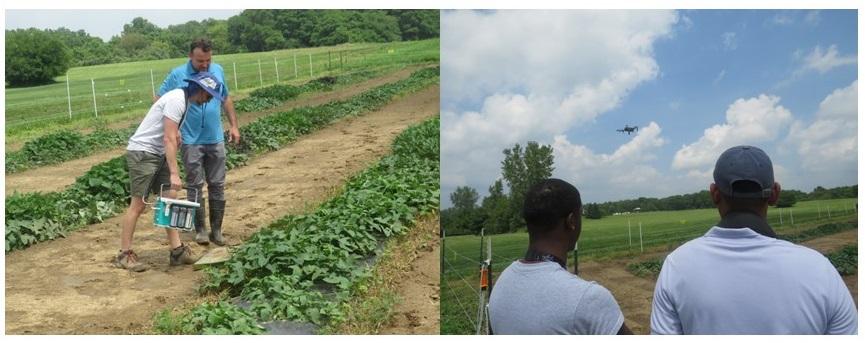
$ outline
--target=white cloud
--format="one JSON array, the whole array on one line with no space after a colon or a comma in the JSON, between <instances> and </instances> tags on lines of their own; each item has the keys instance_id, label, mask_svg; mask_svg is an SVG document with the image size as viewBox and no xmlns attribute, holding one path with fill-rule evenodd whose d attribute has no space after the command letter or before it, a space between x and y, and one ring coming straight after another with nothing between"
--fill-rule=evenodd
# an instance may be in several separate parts
<instances>
[{"instance_id":1,"label":"white cloud","mask_svg":"<svg viewBox=\"0 0 865 343\"><path fill-rule=\"evenodd\" d=\"M669 108L674 111L678 111L681 106L681 102L677 100L678 101L673 101L668 103Z\"/></svg>"},{"instance_id":2,"label":"white cloud","mask_svg":"<svg viewBox=\"0 0 865 343\"><path fill-rule=\"evenodd\" d=\"M786 144L793 144L799 156L803 168L808 171L834 174L836 179L840 174L847 173L851 170L855 172L857 165L857 103L858 81L855 81L847 87L835 90L821 102L814 122L809 125L797 120L792 126Z\"/></svg>"},{"instance_id":3,"label":"white cloud","mask_svg":"<svg viewBox=\"0 0 865 343\"><path fill-rule=\"evenodd\" d=\"M856 63L856 56L851 55L843 56L839 56L836 45L832 44L825 52L821 46L816 46L810 54L804 58L802 69L805 70L815 70L823 74L837 67Z\"/></svg>"},{"instance_id":4,"label":"white cloud","mask_svg":"<svg viewBox=\"0 0 865 343\"><path fill-rule=\"evenodd\" d=\"M697 177L705 174L707 170L711 171L718 156L725 150L733 146L746 144L759 146L759 143L765 143L773 140L779 135L780 131L788 125L792 118L791 112L779 104L780 97L762 94L758 97L747 99L738 99L728 107L725 123L712 126L704 131L704 135L694 143L684 146L676 152L672 164L672 169L688 171L688 175Z\"/></svg>"},{"instance_id":5,"label":"white cloud","mask_svg":"<svg viewBox=\"0 0 865 343\"><path fill-rule=\"evenodd\" d=\"M724 49L725 50L735 50L737 47L736 33L734 32L724 32L721 36Z\"/></svg>"},{"instance_id":6,"label":"white cloud","mask_svg":"<svg viewBox=\"0 0 865 343\"><path fill-rule=\"evenodd\" d=\"M813 10L807 12L804 19L805 23L814 26L818 25L821 20L820 14L820 10Z\"/></svg>"},{"instance_id":7,"label":"white cloud","mask_svg":"<svg viewBox=\"0 0 865 343\"><path fill-rule=\"evenodd\" d=\"M713 81L713 85L717 85L725 76L726 75L726 71L727 70L723 69L721 71Z\"/></svg>"},{"instance_id":8,"label":"white cloud","mask_svg":"<svg viewBox=\"0 0 865 343\"><path fill-rule=\"evenodd\" d=\"M770 23L776 25L782 26L785 25L789 25L793 23L794 23L794 19L791 13L789 12L782 12L775 15L770 19Z\"/></svg>"},{"instance_id":9,"label":"white cloud","mask_svg":"<svg viewBox=\"0 0 865 343\"><path fill-rule=\"evenodd\" d=\"M571 143L565 135L555 135L552 144L556 168L553 175L574 183L589 202L629 196L636 191L643 191L655 193L668 191L662 186L663 175L648 163L656 159L655 152L667 142L660 135L662 130L657 123L653 122L641 129L628 143L622 145L611 154L598 154L585 146Z\"/></svg>"},{"instance_id":10,"label":"white cloud","mask_svg":"<svg viewBox=\"0 0 865 343\"><path fill-rule=\"evenodd\" d=\"M499 173L503 149L532 139L543 143L572 128L592 121L598 116L617 107L630 92L643 82L656 78L659 72L653 56L653 45L658 39L669 36L678 17L674 11L518 11L506 10L493 12L461 11L447 11L442 14L442 55L448 57L442 60L442 175L459 174L482 194ZM442 176L442 196L460 185L444 183L461 179Z\"/></svg>"}]
</instances>

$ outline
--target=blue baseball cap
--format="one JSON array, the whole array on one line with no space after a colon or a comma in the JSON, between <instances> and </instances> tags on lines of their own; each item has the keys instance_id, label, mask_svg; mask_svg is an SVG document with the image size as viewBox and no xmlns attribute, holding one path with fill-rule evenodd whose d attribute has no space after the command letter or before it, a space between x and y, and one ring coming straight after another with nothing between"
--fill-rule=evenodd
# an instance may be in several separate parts
<instances>
[{"instance_id":1,"label":"blue baseball cap","mask_svg":"<svg viewBox=\"0 0 865 343\"><path fill-rule=\"evenodd\" d=\"M206 91L221 103L223 100L221 93L222 84L215 76L208 72L200 72L195 74L189 79L183 79L185 81L196 84Z\"/></svg>"},{"instance_id":2,"label":"blue baseball cap","mask_svg":"<svg viewBox=\"0 0 865 343\"><path fill-rule=\"evenodd\" d=\"M774 184L774 178L772 162L764 151L756 147L743 145L730 148L721 154L716 163L713 175L716 185L723 194L735 198L770 198ZM759 189L744 191L739 189L734 192L733 184L740 181L749 181L759 186Z\"/></svg>"}]
</instances>

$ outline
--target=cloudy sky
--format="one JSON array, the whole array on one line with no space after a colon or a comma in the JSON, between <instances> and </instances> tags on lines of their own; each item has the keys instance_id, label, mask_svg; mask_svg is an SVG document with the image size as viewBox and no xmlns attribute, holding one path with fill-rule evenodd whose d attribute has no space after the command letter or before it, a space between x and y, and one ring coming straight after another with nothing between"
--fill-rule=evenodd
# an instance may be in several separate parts
<instances>
[{"instance_id":1,"label":"cloudy sky","mask_svg":"<svg viewBox=\"0 0 865 343\"><path fill-rule=\"evenodd\" d=\"M449 194L458 186L470 185L483 197L500 172L502 149L531 140L554 146L555 176L577 185L586 202L675 195L708 189L716 156L733 145L748 144L762 147L774 161L777 181L785 188L809 191L819 185L826 187L857 184L857 11L728 11L658 11L444 11L441 18L442 104L442 205L450 208ZM631 136L614 131L626 125L638 125L640 130Z\"/></svg>"},{"instance_id":2,"label":"cloudy sky","mask_svg":"<svg viewBox=\"0 0 865 343\"><path fill-rule=\"evenodd\" d=\"M123 25L130 23L136 17L142 17L159 27L164 28L170 25L182 24L191 21L201 21L208 18L225 19L243 12L239 9L233 10L221 9L217 10L149 9L101 9L79 10L59 10L51 9L29 10L5 10L5 30L34 27L41 29L54 29L65 27L73 31L83 30L93 36L101 38L106 42L113 36L119 36L123 29Z\"/></svg>"}]
</instances>

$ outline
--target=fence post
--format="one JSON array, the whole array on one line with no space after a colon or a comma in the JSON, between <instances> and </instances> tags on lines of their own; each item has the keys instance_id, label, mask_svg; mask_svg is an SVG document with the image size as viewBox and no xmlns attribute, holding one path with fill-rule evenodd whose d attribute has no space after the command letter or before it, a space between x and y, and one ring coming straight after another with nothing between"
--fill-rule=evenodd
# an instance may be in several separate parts
<instances>
[{"instance_id":1,"label":"fence post","mask_svg":"<svg viewBox=\"0 0 865 343\"><path fill-rule=\"evenodd\" d=\"M92 93L93 98L93 102L95 117L99 118L98 117L98 111L96 102L95 87L95 83L94 79L91 79Z\"/></svg>"},{"instance_id":2,"label":"fence post","mask_svg":"<svg viewBox=\"0 0 865 343\"><path fill-rule=\"evenodd\" d=\"M641 254L643 251L643 245L642 230L642 226L640 221L639 224L640 248Z\"/></svg>"},{"instance_id":3,"label":"fence post","mask_svg":"<svg viewBox=\"0 0 865 343\"><path fill-rule=\"evenodd\" d=\"M235 89L239 89L238 82L238 80L236 70L236 62L233 62L233 70L235 85Z\"/></svg>"},{"instance_id":4,"label":"fence post","mask_svg":"<svg viewBox=\"0 0 865 343\"><path fill-rule=\"evenodd\" d=\"M578 242L575 243L575 248L573 252L574 254L573 261L574 259L574 273L575 275L579 275L578 262L579 264L578 255Z\"/></svg>"},{"instance_id":5,"label":"fence post","mask_svg":"<svg viewBox=\"0 0 865 343\"><path fill-rule=\"evenodd\" d=\"M629 246L629 251L632 245L632 241L631 226L631 222L629 218L628 221L628 228Z\"/></svg>"},{"instance_id":6,"label":"fence post","mask_svg":"<svg viewBox=\"0 0 865 343\"><path fill-rule=\"evenodd\" d=\"M782 224L783 224L783 215L782 217L783 212L782 208L779 208L779 223Z\"/></svg>"},{"instance_id":7,"label":"fence post","mask_svg":"<svg viewBox=\"0 0 865 343\"><path fill-rule=\"evenodd\" d=\"M153 73L153 69L150 69L150 73L151 83L152 95L154 99L156 97L155 92L155 83Z\"/></svg>"},{"instance_id":8,"label":"fence post","mask_svg":"<svg viewBox=\"0 0 865 343\"><path fill-rule=\"evenodd\" d=\"M788 210L790 218L790 222L792 226L794 223L794 221L792 213L792 208L789 208Z\"/></svg>"},{"instance_id":9,"label":"fence post","mask_svg":"<svg viewBox=\"0 0 865 343\"><path fill-rule=\"evenodd\" d=\"M831 218L831 211L829 207L827 205L827 214L828 218Z\"/></svg>"},{"instance_id":10,"label":"fence post","mask_svg":"<svg viewBox=\"0 0 865 343\"><path fill-rule=\"evenodd\" d=\"M310 52L308 56L309 56L310 74L310 78L314 77L313 76L313 70L312 57Z\"/></svg>"},{"instance_id":11,"label":"fence post","mask_svg":"<svg viewBox=\"0 0 865 343\"><path fill-rule=\"evenodd\" d=\"M264 87L263 86L263 79L261 65L261 61L259 58L258 62L258 66L260 79L260 86Z\"/></svg>"},{"instance_id":12,"label":"fence post","mask_svg":"<svg viewBox=\"0 0 865 343\"><path fill-rule=\"evenodd\" d=\"M278 64L277 59L274 55L274 62L276 78L276 83L280 83L279 82Z\"/></svg>"},{"instance_id":13,"label":"fence post","mask_svg":"<svg viewBox=\"0 0 865 343\"><path fill-rule=\"evenodd\" d=\"M299 78L298 77L297 60L297 54L295 53L293 57L294 63L294 69L295 79Z\"/></svg>"},{"instance_id":14,"label":"fence post","mask_svg":"<svg viewBox=\"0 0 865 343\"><path fill-rule=\"evenodd\" d=\"M68 72L66 75L66 88L67 92L68 108L69 117L70 121L72 119L71 102L71 96L69 83Z\"/></svg>"},{"instance_id":15,"label":"fence post","mask_svg":"<svg viewBox=\"0 0 865 343\"><path fill-rule=\"evenodd\" d=\"M445 263L444 259L446 258L445 251L445 247L446 235L445 228L440 226L441 237L441 241L440 262L440 275L445 271L444 264Z\"/></svg>"}]
</instances>

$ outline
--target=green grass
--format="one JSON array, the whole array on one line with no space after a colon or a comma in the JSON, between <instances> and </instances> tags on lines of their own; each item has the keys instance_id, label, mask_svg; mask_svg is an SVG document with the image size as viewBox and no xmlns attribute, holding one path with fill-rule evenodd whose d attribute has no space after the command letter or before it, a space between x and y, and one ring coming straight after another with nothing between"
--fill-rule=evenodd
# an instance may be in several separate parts
<instances>
[{"instance_id":1,"label":"green grass","mask_svg":"<svg viewBox=\"0 0 865 343\"><path fill-rule=\"evenodd\" d=\"M604 258L625 255L636 255L640 253L640 223L642 223L643 249L666 245L670 250L682 243L702 235L720 219L716 209L693 210L650 212L620 216L608 216L598 220L583 219L583 229L578 246L581 259ZM479 236L469 236L446 237L444 250L445 268L442 272L441 293L441 323L442 333L457 334L469 334L475 331L469 319L475 320L477 308L478 261L480 254L480 243ZM834 222L856 221L855 204L857 199L834 199L815 201L799 202L792 208L793 220L791 225L789 209L783 209L783 216L779 219L779 209L770 207L768 215L769 223L779 235L798 236L819 225ZM493 269L494 277L515 260L523 256L528 244L528 234L523 232L487 236L492 239ZM629 220L631 228L631 242L629 245L628 224Z\"/></svg>"},{"instance_id":2,"label":"green grass","mask_svg":"<svg viewBox=\"0 0 865 343\"><path fill-rule=\"evenodd\" d=\"M91 79L95 79L96 99L99 119L114 118L124 119L141 114L150 106L153 94L150 71L153 70L153 86L157 91L163 79L171 69L186 62L186 58L144 61L73 68L68 72L71 101L72 119L69 119L66 80L66 75L55 78L57 83L35 87L6 89L6 140L51 130L58 126L68 127L74 123L86 125L96 117L93 107L93 97ZM276 70L273 57L277 58L280 83L304 82L321 76L352 71L439 61L439 39L421 41L384 43L346 44L337 46L224 55L215 54L213 62L223 66L229 88L236 94L255 88L276 83ZM297 54L297 77L295 77L294 58ZM310 76L310 54L312 58L312 76ZM261 63L261 77L259 77L259 59Z\"/></svg>"}]
</instances>

